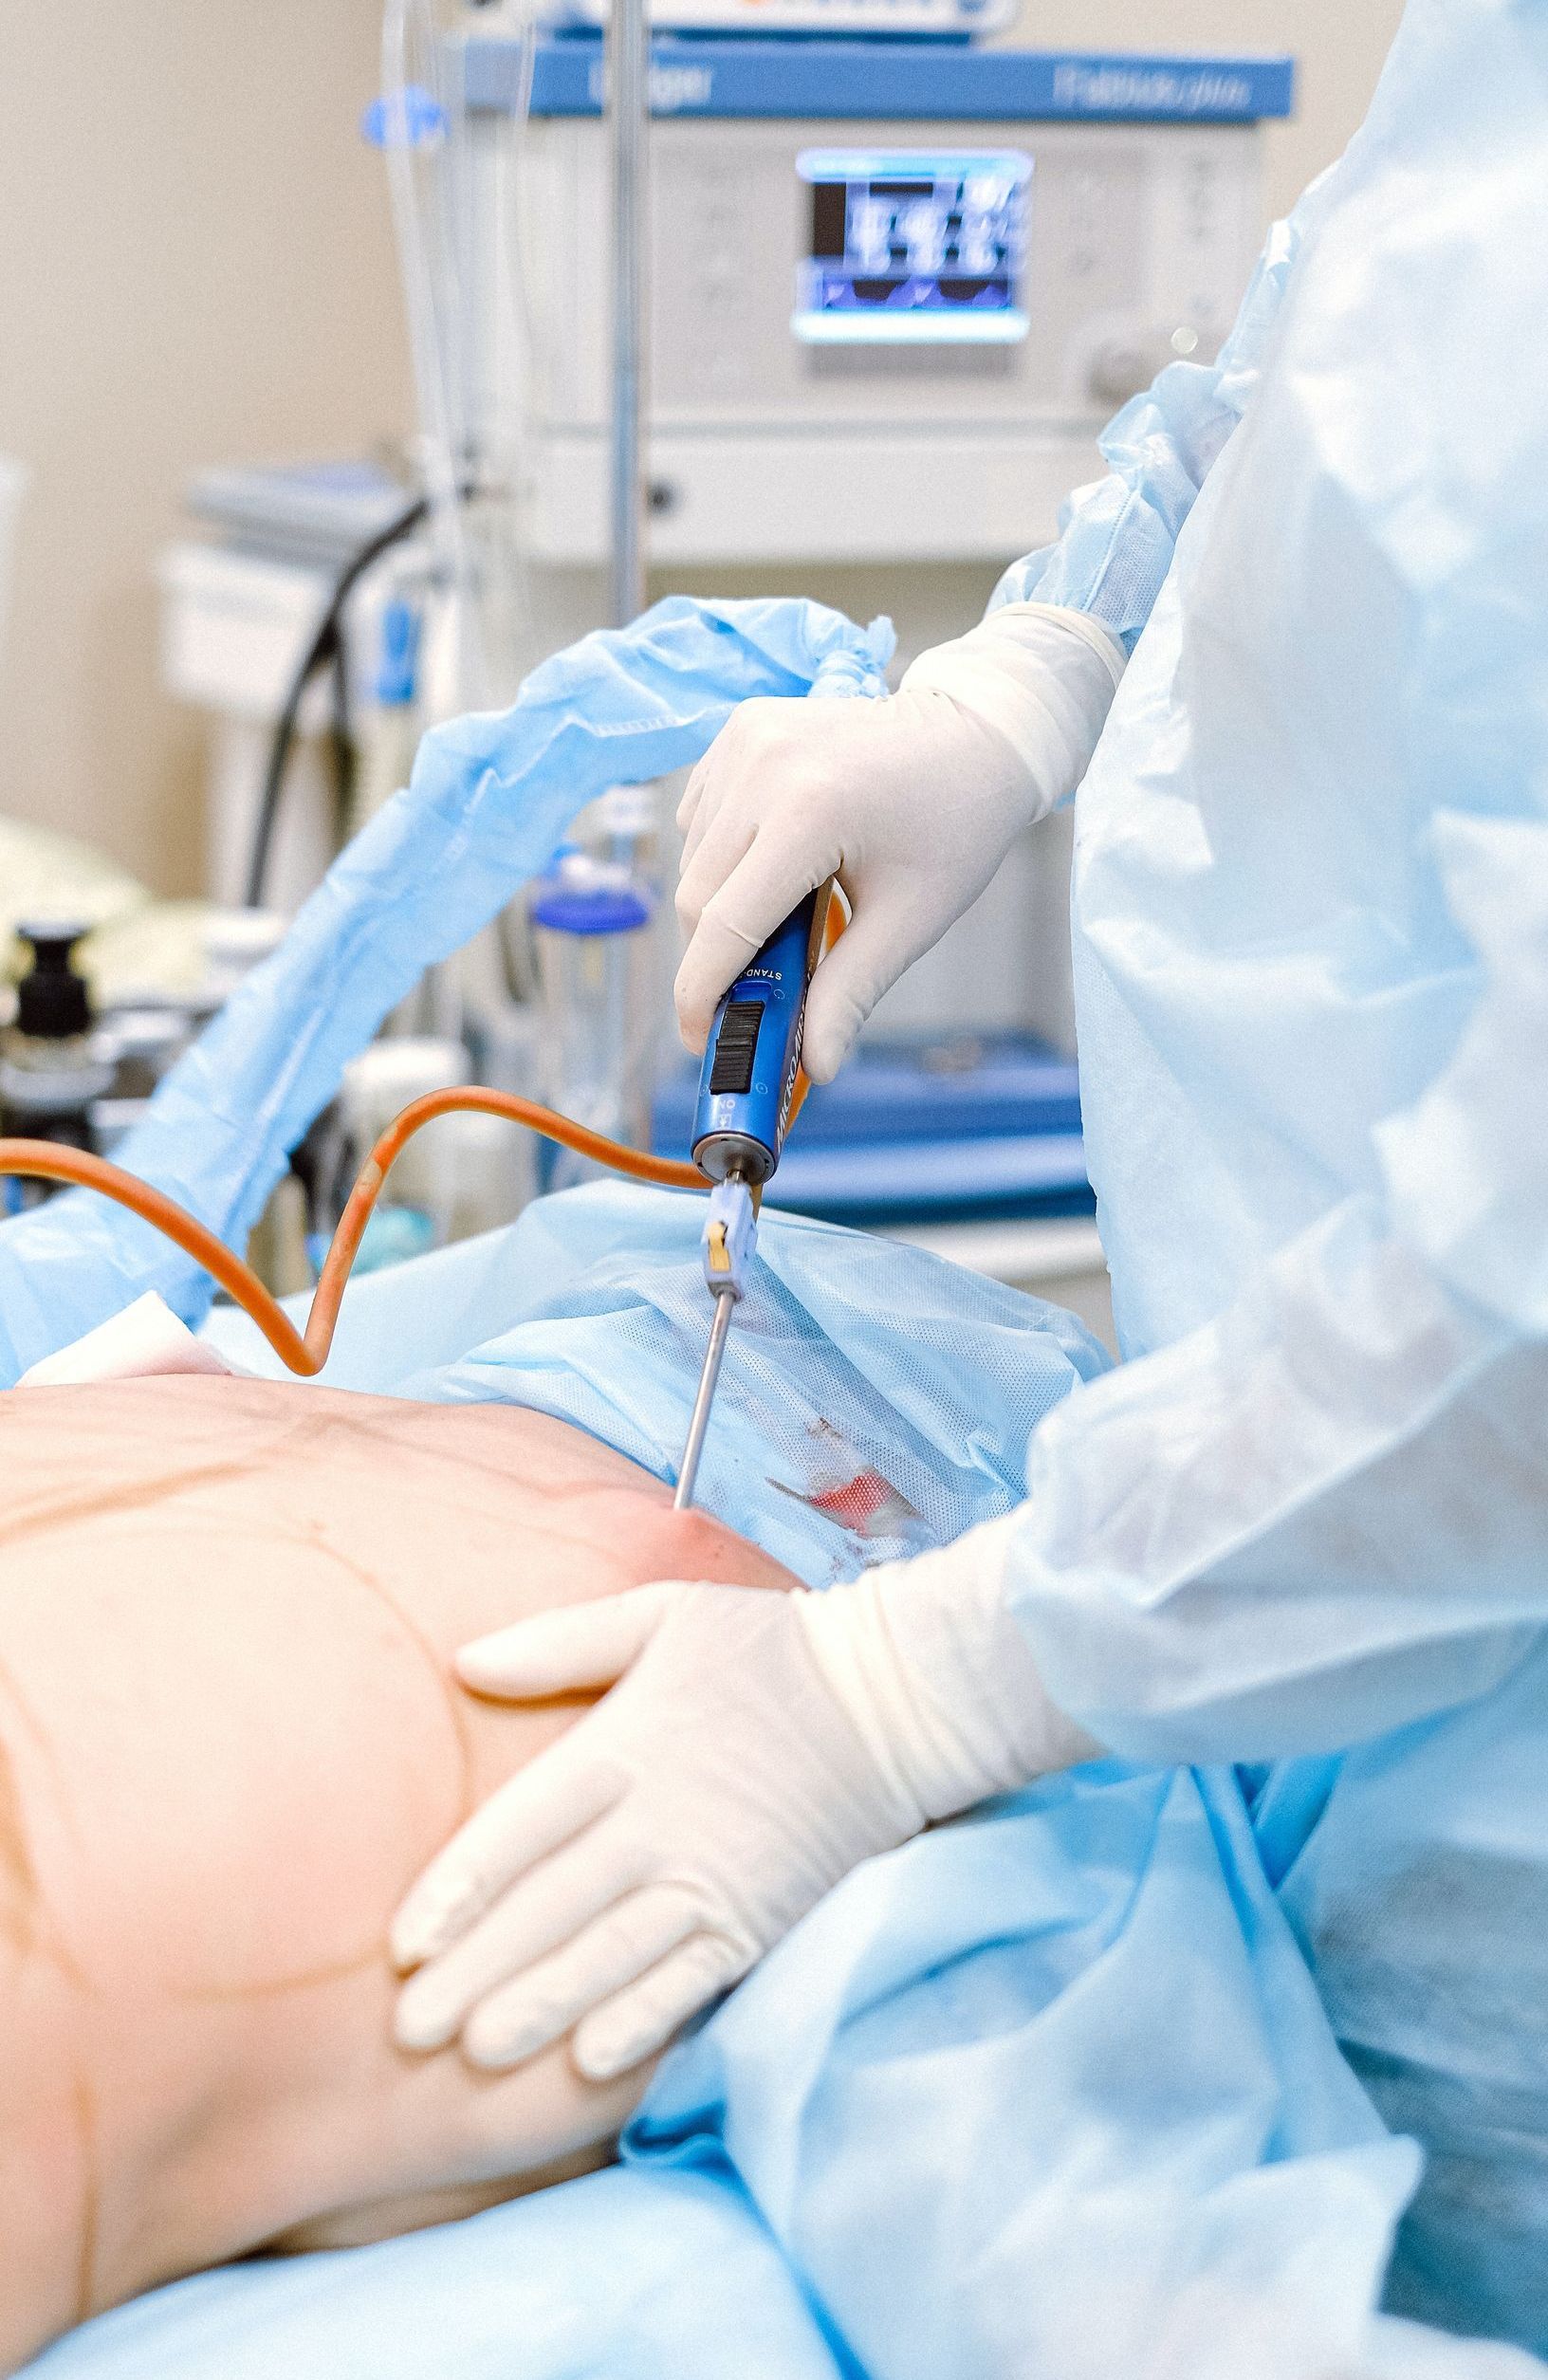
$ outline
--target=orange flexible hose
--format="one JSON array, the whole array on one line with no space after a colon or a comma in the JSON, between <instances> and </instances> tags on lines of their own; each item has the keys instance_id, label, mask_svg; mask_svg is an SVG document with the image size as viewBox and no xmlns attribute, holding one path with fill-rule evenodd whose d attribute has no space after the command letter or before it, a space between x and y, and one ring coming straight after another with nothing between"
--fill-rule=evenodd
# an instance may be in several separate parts
<instances>
[{"instance_id":1,"label":"orange flexible hose","mask_svg":"<svg viewBox=\"0 0 1548 2380\"><path fill-rule=\"evenodd\" d=\"M530 1100L478 1086L448 1088L424 1096L405 1108L379 1137L353 1187L324 1261L303 1334L299 1333L262 1281L206 1227L165 1194L104 1158L61 1144L24 1138L0 1138L0 1175L39 1177L97 1190L145 1220L202 1266L253 1319L280 1359L295 1374L310 1377L322 1370L331 1347L342 1297L363 1233L392 1164L414 1134L438 1116L459 1111L507 1116L619 1172L655 1185L702 1190L710 1187L693 1164L655 1157L616 1142Z\"/></svg>"},{"instance_id":2,"label":"orange flexible hose","mask_svg":"<svg viewBox=\"0 0 1548 2380\"><path fill-rule=\"evenodd\" d=\"M393 1164L414 1134L437 1117L456 1111L488 1114L527 1125L544 1135L628 1177L665 1187L705 1191L711 1186L692 1163L657 1157L617 1142L527 1098L480 1086L458 1086L429 1093L406 1106L380 1135L353 1186L324 1260L303 1333L299 1333L260 1278L211 1230L167 1195L108 1160L65 1145L43 1140L0 1137L0 1175L47 1179L98 1191L138 1215L188 1254L249 1315L280 1359L297 1375L313 1376L322 1370L331 1347L342 1297L365 1227ZM845 929L837 900L829 901L822 932L825 951ZM793 1126L811 1086L801 1070L792 1096L785 1131Z\"/></svg>"}]
</instances>

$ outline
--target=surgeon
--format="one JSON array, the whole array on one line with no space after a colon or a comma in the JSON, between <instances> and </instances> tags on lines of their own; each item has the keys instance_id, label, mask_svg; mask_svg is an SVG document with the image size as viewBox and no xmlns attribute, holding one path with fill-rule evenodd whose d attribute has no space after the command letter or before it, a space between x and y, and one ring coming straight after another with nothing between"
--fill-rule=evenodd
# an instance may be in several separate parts
<instances>
[{"instance_id":1,"label":"surgeon","mask_svg":"<svg viewBox=\"0 0 1548 2380\"><path fill-rule=\"evenodd\" d=\"M501 1698L606 1688L592 1713L478 1814L423 1878L398 1918L401 2038L502 2067L571 2028L580 2071L604 2078L642 2058L753 1963L851 1867L976 1801L1104 1751L1145 1762L1261 1762L1260 1835L1345 2040L1361 2043L1379 2105L1451 2159L1410 2278L1417 2304L1445 2257L1479 2262L1469 2313L1481 2327L1548 2333L1542 2286L1548 2003L1548 457L1546 0L1412 0L1364 129L1270 241L1218 361L1170 366L1106 433L1108 476L1073 498L1060 541L1008 571L982 625L917 660L892 696L845 706L747 701L689 783L678 1006L686 1040L702 1047L717 995L805 890L836 874L854 921L812 982L804 1058L827 1080L882 992L974 900L1019 833L1080 784L1075 891L1082 1088L1127 1365L1074 1393L1036 1434L1024 1505L931 1555L788 1599L675 1580L526 1622L464 1651L465 1681ZM1507 2277L1482 2268L1516 2225L1539 2238Z\"/></svg>"}]
</instances>

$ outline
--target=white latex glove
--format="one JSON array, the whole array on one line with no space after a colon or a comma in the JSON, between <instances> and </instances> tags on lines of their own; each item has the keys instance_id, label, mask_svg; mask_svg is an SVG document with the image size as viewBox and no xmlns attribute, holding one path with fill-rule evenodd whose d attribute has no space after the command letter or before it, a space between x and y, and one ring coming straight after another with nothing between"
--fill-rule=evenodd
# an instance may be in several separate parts
<instances>
[{"instance_id":1,"label":"white latex glove","mask_svg":"<svg viewBox=\"0 0 1548 2380\"><path fill-rule=\"evenodd\" d=\"M568 1734L495 1794L425 1873L397 1914L392 1946L401 1966L424 1963L400 1994L396 2032L404 2048L437 2049L463 2029L466 2054L481 2067L514 2065L579 2024L573 2054L582 2075L604 2080L658 2050L689 2017L743 1975L846 1871L938 1819L1097 1749L1046 1701L1029 1648L1003 1606L1002 1578L1011 1515L934 1554L818 1595L668 1581L537 1617L465 1648L457 1667L477 1691L520 1701L600 1685L613 1688Z\"/></svg>"},{"instance_id":2,"label":"white latex glove","mask_svg":"<svg viewBox=\"0 0 1548 2380\"><path fill-rule=\"evenodd\" d=\"M679 1025L688 1047L702 1052L720 995L808 891L836 876L853 912L848 931L815 971L806 1006L802 1060L815 1082L832 1079L877 1000L985 890L1017 834L1068 797L1085 772L1125 663L1123 650L1085 615L1054 606L1003 605L968 636L921 655L894 694L875 701L756 698L741 704L691 778L677 818L686 837L676 910L689 941L675 987Z\"/></svg>"}]
</instances>

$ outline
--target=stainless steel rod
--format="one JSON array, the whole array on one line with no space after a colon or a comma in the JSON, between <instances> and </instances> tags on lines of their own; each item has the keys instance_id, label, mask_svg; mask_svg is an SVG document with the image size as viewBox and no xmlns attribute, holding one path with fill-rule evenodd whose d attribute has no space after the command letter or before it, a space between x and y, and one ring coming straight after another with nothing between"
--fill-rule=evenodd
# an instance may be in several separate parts
<instances>
[{"instance_id":1,"label":"stainless steel rod","mask_svg":"<svg viewBox=\"0 0 1548 2380\"><path fill-rule=\"evenodd\" d=\"M646 527L645 443L647 308L646 253L647 242L650 52L646 0L612 0L608 50L613 175L613 376L611 438L611 536L609 600L613 625L625 626L646 607Z\"/></svg>"},{"instance_id":2,"label":"stainless steel rod","mask_svg":"<svg viewBox=\"0 0 1548 2380\"><path fill-rule=\"evenodd\" d=\"M735 1301L728 1290L717 1293L706 1359L692 1412L673 1503L675 1511L691 1507L698 1468Z\"/></svg>"}]
</instances>

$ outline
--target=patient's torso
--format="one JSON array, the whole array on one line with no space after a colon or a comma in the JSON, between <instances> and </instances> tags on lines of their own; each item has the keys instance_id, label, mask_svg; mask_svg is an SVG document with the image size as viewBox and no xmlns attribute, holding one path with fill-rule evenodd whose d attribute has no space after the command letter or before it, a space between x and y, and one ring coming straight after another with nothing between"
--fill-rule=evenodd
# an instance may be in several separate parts
<instances>
[{"instance_id":1,"label":"patient's torso","mask_svg":"<svg viewBox=\"0 0 1548 2380\"><path fill-rule=\"evenodd\" d=\"M417 2062L392 2051L385 1927L401 1891L465 1813L573 1719L570 1707L515 1710L474 1703L448 1682L448 1655L466 1638L527 1613L668 1574L787 1585L779 1568L704 1519L672 1514L665 1489L578 1430L511 1407L429 1408L276 1383L174 1378L0 1395L0 2369L89 2310L339 2210L541 2170L613 2133L639 2086L583 2087L561 2051L504 2077L477 2077L453 2052Z\"/></svg>"}]
</instances>

